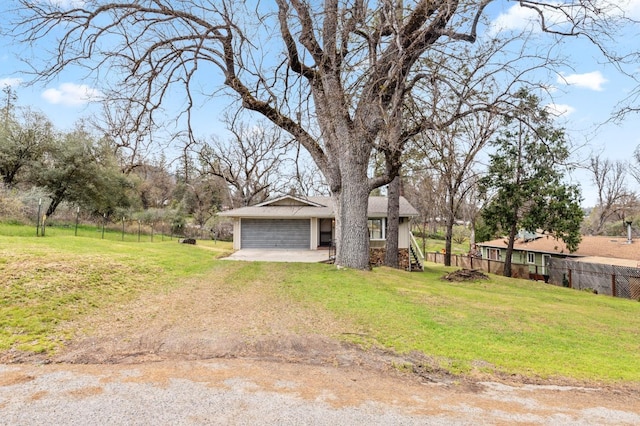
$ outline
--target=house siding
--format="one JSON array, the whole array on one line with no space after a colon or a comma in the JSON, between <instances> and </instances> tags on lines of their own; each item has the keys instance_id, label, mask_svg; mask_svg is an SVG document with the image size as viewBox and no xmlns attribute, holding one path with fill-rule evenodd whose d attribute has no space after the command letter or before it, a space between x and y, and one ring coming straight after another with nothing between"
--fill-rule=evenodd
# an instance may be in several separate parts
<instances>
[{"instance_id":1,"label":"house siding","mask_svg":"<svg viewBox=\"0 0 640 426\"><path fill-rule=\"evenodd\" d=\"M311 239L310 248L312 249L316 249L319 245L319 222L318 218L311 218Z\"/></svg>"}]
</instances>

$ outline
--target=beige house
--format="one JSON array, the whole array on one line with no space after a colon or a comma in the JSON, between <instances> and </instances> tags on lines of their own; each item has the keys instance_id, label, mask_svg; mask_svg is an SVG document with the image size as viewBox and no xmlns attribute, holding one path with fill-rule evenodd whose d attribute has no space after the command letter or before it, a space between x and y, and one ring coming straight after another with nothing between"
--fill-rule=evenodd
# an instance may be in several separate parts
<instances>
[{"instance_id":1,"label":"beige house","mask_svg":"<svg viewBox=\"0 0 640 426\"><path fill-rule=\"evenodd\" d=\"M248 248L269 249L298 249L315 250L333 245L335 237L335 216L331 197L312 197L304 198L287 195L252 206L229 210L219 214L233 219L233 245L235 250ZM387 197L369 197L368 222L371 248L384 247L386 241ZM399 249L408 249L410 245L410 229L409 222L411 217L417 216L418 212L401 196L400 208Z\"/></svg>"}]
</instances>

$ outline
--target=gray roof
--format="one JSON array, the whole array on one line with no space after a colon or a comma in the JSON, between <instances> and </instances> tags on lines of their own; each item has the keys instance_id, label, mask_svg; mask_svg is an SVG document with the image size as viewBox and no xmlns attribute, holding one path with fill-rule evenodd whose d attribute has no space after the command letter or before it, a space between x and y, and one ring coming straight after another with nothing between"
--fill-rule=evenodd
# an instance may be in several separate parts
<instances>
[{"instance_id":1,"label":"gray roof","mask_svg":"<svg viewBox=\"0 0 640 426\"><path fill-rule=\"evenodd\" d=\"M333 199L327 196L299 197L283 196L257 205L224 211L219 216L234 217L261 218L334 218ZM387 209L387 197L369 197L368 217L386 217ZM400 197L400 217L406 217L418 216L418 212L404 197ZM290 205L284 205L287 201L291 201Z\"/></svg>"}]
</instances>

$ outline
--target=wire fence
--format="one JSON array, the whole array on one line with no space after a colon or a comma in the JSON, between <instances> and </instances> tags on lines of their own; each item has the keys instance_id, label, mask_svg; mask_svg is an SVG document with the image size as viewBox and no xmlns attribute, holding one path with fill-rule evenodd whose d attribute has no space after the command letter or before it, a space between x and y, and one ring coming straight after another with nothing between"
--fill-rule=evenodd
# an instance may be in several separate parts
<instances>
[{"instance_id":1,"label":"wire fence","mask_svg":"<svg viewBox=\"0 0 640 426\"><path fill-rule=\"evenodd\" d=\"M617 297L631 299L640 301L640 268L582 262L574 260L555 258L551 257L545 266L512 263L512 277L517 278L543 281L550 284ZM487 273L504 274L504 261L492 260L465 255L459 255L451 254L451 266L480 270ZM425 260L430 262L444 264L445 254L436 252L425 253Z\"/></svg>"},{"instance_id":2,"label":"wire fence","mask_svg":"<svg viewBox=\"0 0 640 426\"><path fill-rule=\"evenodd\" d=\"M550 282L581 290L589 290L595 293L636 300L640 300L640 269L631 267L593 263L580 262L575 260L551 258L549 262L550 266Z\"/></svg>"},{"instance_id":3,"label":"wire fence","mask_svg":"<svg viewBox=\"0 0 640 426\"><path fill-rule=\"evenodd\" d=\"M206 228L160 221L154 222L146 222L139 220L123 218L118 221L106 219L88 219L72 221L44 220L39 221L34 227L34 235L41 237L67 236L72 235L82 237L88 237L127 242L151 242L188 238L197 239L218 239L215 230Z\"/></svg>"}]
</instances>

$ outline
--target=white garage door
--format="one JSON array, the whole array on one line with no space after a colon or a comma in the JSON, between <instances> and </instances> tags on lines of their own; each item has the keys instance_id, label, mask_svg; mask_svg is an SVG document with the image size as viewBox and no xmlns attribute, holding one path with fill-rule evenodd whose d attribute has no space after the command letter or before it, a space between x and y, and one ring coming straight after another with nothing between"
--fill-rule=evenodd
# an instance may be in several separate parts
<instances>
[{"instance_id":1,"label":"white garage door","mask_svg":"<svg viewBox=\"0 0 640 426\"><path fill-rule=\"evenodd\" d=\"M241 248L306 249L310 249L310 219L275 219L271 220L261 219L242 219L241 224Z\"/></svg>"}]
</instances>

